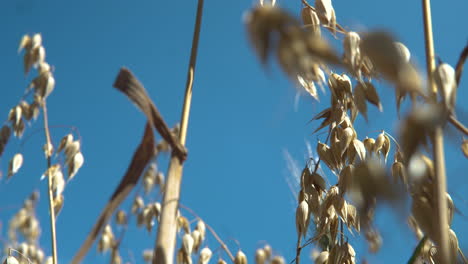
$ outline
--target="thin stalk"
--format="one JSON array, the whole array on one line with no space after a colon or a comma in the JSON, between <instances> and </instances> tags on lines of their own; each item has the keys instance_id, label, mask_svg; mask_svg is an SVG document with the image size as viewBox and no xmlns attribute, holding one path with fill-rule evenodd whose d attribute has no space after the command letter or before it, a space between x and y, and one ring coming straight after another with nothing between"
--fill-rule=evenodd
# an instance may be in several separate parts
<instances>
[{"instance_id":1,"label":"thin stalk","mask_svg":"<svg viewBox=\"0 0 468 264\"><path fill-rule=\"evenodd\" d=\"M227 246L217 234L213 228L209 225L201 218L191 209L189 207L185 206L182 204L179 205L179 206L187 211L191 214L196 217L196 219L200 220L204 222L206 227L211 233L221 246L222 248L227 254L233 263L235 258L234 257Z\"/></svg>"},{"instance_id":2,"label":"thin stalk","mask_svg":"<svg viewBox=\"0 0 468 264\"><path fill-rule=\"evenodd\" d=\"M173 259L174 255L174 250L176 242L176 218L180 195L180 187L182 178L183 164L183 160L179 159L173 151L171 158L166 186L162 206L161 218L158 226L158 230L153 261L153 264L170 264L174 263ZM194 29L190 59L187 76L185 97L181 119L181 126L179 136L179 140L181 145L185 147L192 94L192 90L197 54L201 26L202 18L203 4L204 0L198 0L197 10Z\"/></svg>"},{"instance_id":3,"label":"thin stalk","mask_svg":"<svg viewBox=\"0 0 468 264\"><path fill-rule=\"evenodd\" d=\"M53 201L54 199L53 195L52 180L52 175L49 170L51 166L51 155L52 153L48 150L52 149L52 145L51 141L49 128L48 123L48 117L46 103L44 99L43 106L43 112L44 128L46 139L46 150L45 150L47 161L47 166L48 188L49 207L50 215L51 237L52 250L52 254L53 264L57 264L57 258L56 235L55 212L54 205Z\"/></svg>"},{"instance_id":4,"label":"thin stalk","mask_svg":"<svg viewBox=\"0 0 468 264\"><path fill-rule=\"evenodd\" d=\"M420 241L415 249L408 262L406 263L411 264L417 263L416 262L417 258L420 254L425 242L428 240L427 236L424 236Z\"/></svg>"},{"instance_id":5,"label":"thin stalk","mask_svg":"<svg viewBox=\"0 0 468 264\"><path fill-rule=\"evenodd\" d=\"M435 164L435 173L436 179L434 187L435 187L437 215L437 245L441 254L442 263L449 263L450 255L449 256L448 237L447 200L446 195L446 179L445 168L444 151L443 130L442 126L438 126L434 131L433 140L433 153ZM434 102L437 100L437 88L433 80L433 73L435 70L435 63L434 48L432 30L432 22L431 15L430 0L422 0L423 18L425 37L427 72L429 84L432 91L432 98Z\"/></svg>"}]
</instances>

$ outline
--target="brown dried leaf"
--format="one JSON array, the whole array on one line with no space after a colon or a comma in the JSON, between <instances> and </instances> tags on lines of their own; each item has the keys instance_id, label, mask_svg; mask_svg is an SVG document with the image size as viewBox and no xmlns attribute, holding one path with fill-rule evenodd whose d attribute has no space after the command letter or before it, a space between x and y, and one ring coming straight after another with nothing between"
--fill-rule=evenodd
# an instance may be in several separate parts
<instances>
[{"instance_id":1,"label":"brown dried leaf","mask_svg":"<svg viewBox=\"0 0 468 264\"><path fill-rule=\"evenodd\" d=\"M144 87L127 68L121 68L113 86L127 96L132 102L136 104L139 108L146 116L151 126L153 126L163 138L170 145L172 149L181 161L186 160L187 152L185 148L171 131L164 120L156 107L149 97Z\"/></svg>"},{"instance_id":2,"label":"brown dried leaf","mask_svg":"<svg viewBox=\"0 0 468 264\"><path fill-rule=\"evenodd\" d=\"M147 123L145 129L145 133L136 151L124 177L121 180L108 203L102 212L96 223L78 252L73 258L72 263L80 263L104 226L113 213L128 195L136 184L137 184L138 180L154 154L155 145L153 132L149 123Z\"/></svg>"}]
</instances>

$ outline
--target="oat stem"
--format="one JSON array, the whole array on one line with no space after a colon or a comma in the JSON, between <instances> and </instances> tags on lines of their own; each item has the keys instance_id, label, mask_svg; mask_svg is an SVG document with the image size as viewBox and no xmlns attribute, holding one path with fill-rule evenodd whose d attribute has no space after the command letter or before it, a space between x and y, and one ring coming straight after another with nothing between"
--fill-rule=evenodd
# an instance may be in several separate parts
<instances>
[{"instance_id":1,"label":"oat stem","mask_svg":"<svg viewBox=\"0 0 468 264\"><path fill-rule=\"evenodd\" d=\"M424 244L427 240L428 239L427 236L424 236L419 242L417 246L414 250L413 253L410 258L408 262L406 263L411 264L417 263L416 262L417 258L419 255L424 245Z\"/></svg>"},{"instance_id":2,"label":"oat stem","mask_svg":"<svg viewBox=\"0 0 468 264\"><path fill-rule=\"evenodd\" d=\"M48 151L53 148L52 146L48 124L48 116L47 111L46 102L44 99L43 104L43 110L44 128L46 139L46 149L45 151L47 159L47 166L48 188L49 207L50 215L51 235L52 253L53 264L57 264L57 257L56 236L55 213L53 200L52 175L50 171L51 163L51 155L52 153Z\"/></svg>"},{"instance_id":3,"label":"oat stem","mask_svg":"<svg viewBox=\"0 0 468 264\"><path fill-rule=\"evenodd\" d=\"M446 189L446 179L445 168L444 151L443 130L442 126L437 126L434 132L433 139L433 153L435 164L435 185L434 185L437 203L436 207L437 211L437 230L436 234L438 247L441 254L442 263L449 263L448 232L447 206ZM422 0L423 18L425 38L426 57L428 81L432 92L432 98L434 102L437 100L437 88L434 82L433 75L435 68L435 62L431 15L430 0Z\"/></svg>"},{"instance_id":4,"label":"oat stem","mask_svg":"<svg viewBox=\"0 0 468 264\"><path fill-rule=\"evenodd\" d=\"M176 240L176 216L179 203L183 166L183 160L180 159L172 152L167 181L165 189L161 212L161 218L158 230L153 261L153 264L169 264L173 263L174 251ZM199 38L201 26L203 5L204 0L198 0L195 24L189 66L187 76L185 98L181 118L181 126L179 136L180 145L185 146L190 109L192 94L192 88L196 63Z\"/></svg>"}]
</instances>

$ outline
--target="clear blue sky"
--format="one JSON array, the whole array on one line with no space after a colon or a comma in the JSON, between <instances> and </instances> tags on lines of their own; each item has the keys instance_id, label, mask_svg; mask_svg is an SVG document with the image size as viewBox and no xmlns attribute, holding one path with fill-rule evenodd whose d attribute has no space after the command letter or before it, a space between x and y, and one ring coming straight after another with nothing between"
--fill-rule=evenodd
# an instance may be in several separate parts
<instances>
[{"instance_id":1,"label":"clear blue sky","mask_svg":"<svg viewBox=\"0 0 468 264\"><path fill-rule=\"evenodd\" d=\"M81 134L85 165L65 190L65 206L57 221L59 262L67 263L81 244L126 168L143 130L144 116L123 96L111 87L120 66L128 66L143 83L168 123L172 126L180 117L196 5L196 1L69 1L5 0L0 2L0 77L1 81L0 111L6 120L9 109L18 103L31 76L23 77L22 55L16 53L22 34L42 32L48 62L55 67L56 88L48 100L53 139L56 143L69 131L66 126L76 126ZM234 251L238 248L232 239L237 239L252 262L255 249L267 242L288 261L294 257L296 240L295 219L295 202L285 180L291 176L283 152L287 149L302 168L307 154L306 140L314 145L318 137L310 134L318 124L307 124L311 117L327 106L303 96L296 112L294 108L295 89L273 62L268 72L262 68L249 46L242 20L243 15L255 2L250 1L205 1L205 6L187 144L189 155L184 171L181 202L194 210L212 226ZM333 1L339 23L356 31L377 28L386 28L394 32L411 51L415 62L424 68L423 34L420 1L395 0L391 1L358 0L354 1ZM5 238L7 221L33 189L41 188L40 218L43 230L41 241L46 253L50 254L48 217L45 190L47 182L38 180L46 165L41 149L44 140L41 121L26 129L24 140L11 143L0 161L2 170L7 170L9 157L20 150L25 156L23 168L10 182L0 182L0 220L2 224L1 236ZM432 8L436 54L453 66L468 38L466 30L468 4L466 0L434 1ZM380 211L377 220L385 242L380 253L374 256L367 252L361 240L351 238L360 259L364 257L374 263L401 263L406 261L417 242L406 226L386 209ZM464 214L468 214L466 173L467 163L459 149L460 135L456 134L447 143L447 162L450 190L456 204ZM391 121L395 115L393 91L385 85L379 85L379 92L384 101L384 114L370 106L369 125L359 118L356 124L360 138L377 136L379 128L393 132L396 124ZM144 230L131 229L121 249L125 260L130 260L128 252L132 250L137 263L142 263L141 249L153 247L155 232L149 234ZM468 249L468 220L457 214L454 224L462 248ZM465 73L459 90L458 101L462 121L468 122L466 106L462 103L467 95L468 77ZM279 5L298 15L301 7L300 0L278 0ZM110 255L100 257L94 248L88 255L85 263L106 263ZM206 244L213 249L219 247L214 238L209 238ZM166 170L168 163L160 163L160 169ZM337 179L329 174L329 181L334 183Z\"/></svg>"}]
</instances>

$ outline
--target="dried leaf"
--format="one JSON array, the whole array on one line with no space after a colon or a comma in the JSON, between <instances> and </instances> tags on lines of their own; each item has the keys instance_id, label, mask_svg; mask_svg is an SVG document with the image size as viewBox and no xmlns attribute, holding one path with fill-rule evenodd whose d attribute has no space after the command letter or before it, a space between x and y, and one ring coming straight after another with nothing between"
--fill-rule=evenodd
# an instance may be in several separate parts
<instances>
[{"instance_id":1,"label":"dried leaf","mask_svg":"<svg viewBox=\"0 0 468 264\"><path fill-rule=\"evenodd\" d=\"M113 86L127 96L132 102L136 104L139 108L146 116L151 126L153 126L163 138L170 145L172 149L181 161L186 160L187 152L185 148L170 130L156 107L149 97L144 87L127 68L122 68L119 73L115 81Z\"/></svg>"},{"instance_id":2,"label":"dried leaf","mask_svg":"<svg viewBox=\"0 0 468 264\"><path fill-rule=\"evenodd\" d=\"M113 213L129 194L137 183L141 175L151 159L154 155L155 144L154 141L154 135L149 123L147 123L145 129L145 133L134 155L125 175L124 175L109 201L83 244L77 254L73 258L72 263L80 263L83 257L84 257L99 233Z\"/></svg>"}]
</instances>

